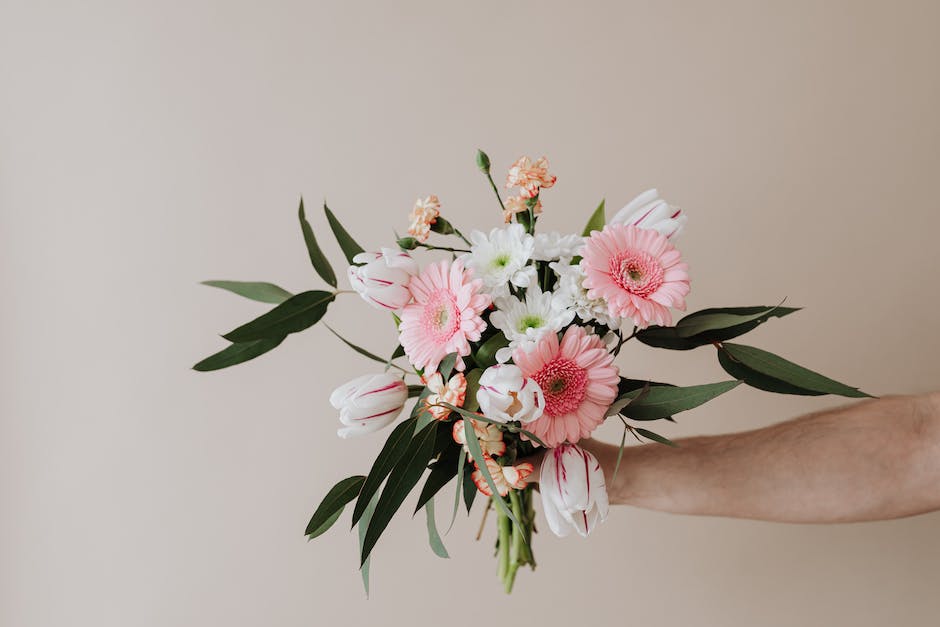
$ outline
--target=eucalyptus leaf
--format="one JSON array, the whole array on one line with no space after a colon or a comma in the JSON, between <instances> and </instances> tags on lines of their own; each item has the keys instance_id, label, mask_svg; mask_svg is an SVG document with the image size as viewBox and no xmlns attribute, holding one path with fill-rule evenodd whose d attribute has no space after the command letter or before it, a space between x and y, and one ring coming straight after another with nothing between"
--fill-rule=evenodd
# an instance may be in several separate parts
<instances>
[{"instance_id":1,"label":"eucalyptus leaf","mask_svg":"<svg viewBox=\"0 0 940 627\"><path fill-rule=\"evenodd\" d=\"M354 256L365 251L349 234L326 204L324 203L323 208L330 226L339 245L350 264L354 264Z\"/></svg>"},{"instance_id":2,"label":"eucalyptus leaf","mask_svg":"<svg viewBox=\"0 0 940 627\"><path fill-rule=\"evenodd\" d=\"M754 347L739 344L723 343L722 347L728 356L735 361L759 373L805 390L856 398L869 397L867 393L834 380L798 365L774 354Z\"/></svg>"},{"instance_id":3,"label":"eucalyptus leaf","mask_svg":"<svg viewBox=\"0 0 940 627\"><path fill-rule=\"evenodd\" d=\"M443 358L438 366L438 370L445 382L449 379L454 369L458 355L455 353L450 353Z\"/></svg>"},{"instance_id":4,"label":"eucalyptus leaf","mask_svg":"<svg viewBox=\"0 0 940 627\"><path fill-rule=\"evenodd\" d=\"M426 521L430 547L435 554L442 558L449 558L449 555L443 543L437 528L435 517L434 502L433 498L425 503Z\"/></svg>"},{"instance_id":5,"label":"eucalyptus leaf","mask_svg":"<svg viewBox=\"0 0 940 627\"><path fill-rule=\"evenodd\" d=\"M589 237L593 231L602 231L606 223L605 210L605 200L602 200L589 219L582 234L585 237Z\"/></svg>"},{"instance_id":6,"label":"eucalyptus leaf","mask_svg":"<svg viewBox=\"0 0 940 627\"><path fill-rule=\"evenodd\" d=\"M460 448L455 445L447 448L438 460L432 464L415 509L415 513L429 501L433 499L435 495L457 475L458 467L458 452ZM450 437L451 427L449 423L441 423L446 425L446 434Z\"/></svg>"},{"instance_id":7,"label":"eucalyptus leaf","mask_svg":"<svg viewBox=\"0 0 940 627\"><path fill-rule=\"evenodd\" d=\"M472 479L473 466L471 464L467 463L464 468L463 483L463 498L468 515L471 511L475 499L479 491Z\"/></svg>"},{"instance_id":8,"label":"eucalyptus leaf","mask_svg":"<svg viewBox=\"0 0 940 627\"><path fill-rule=\"evenodd\" d=\"M414 434L415 418L409 418L396 426L390 434L374 462L368 475L363 484L359 497L353 511L352 524L356 524L365 512L369 502L377 492L382 483L405 453Z\"/></svg>"},{"instance_id":9,"label":"eucalyptus leaf","mask_svg":"<svg viewBox=\"0 0 940 627\"><path fill-rule=\"evenodd\" d=\"M485 369L497 363L496 354L499 349L509 346L509 341L502 332L498 332L481 345L474 355L474 359L481 369Z\"/></svg>"},{"instance_id":10,"label":"eucalyptus leaf","mask_svg":"<svg viewBox=\"0 0 940 627\"><path fill-rule=\"evenodd\" d=\"M334 293L323 291L307 291L296 295L278 305L270 311L222 336L232 342L245 342L262 339L281 338L286 335L306 329L320 320L335 297Z\"/></svg>"},{"instance_id":11,"label":"eucalyptus leaf","mask_svg":"<svg viewBox=\"0 0 940 627\"><path fill-rule=\"evenodd\" d=\"M467 411L476 412L479 408L479 403L476 397L479 386L479 381L484 371L478 367L469 371L465 375L466 383L465 398L463 406Z\"/></svg>"},{"instance_id":12,"label":"eucalyptus leaf","mask_svg":"<svg viewBox=\"0 0 940 627\"><path fill-rule=\"evenodd\" d=\"M301 197L298 213L298 215L309 257L312 265L321 278L332 287L337 287L337 281L335 273L332 267L319 246L313 231L309 223L306 218L303 200Z\"/></svg>"},{"instance_id":13,"label":"eucalyptus leaf","mask_svg":"<svg viewBox=\"0 0 940 627\"><path fill-rule=\"evenodd\" d=\"M462 446L459 449L459 454L456 472L457 481L456 482L457 486L454 500L451 520L447 531L449 532L455 522L459 506L465 478L466 454ZM469 505L468 512L469 514Z\"/></svg>"},{"instance_id":14,"label":"eucalyptus leaf","mask_svg":"<svg viewBox=\"0 0 940 627\"><path fill-rule=\"evenodd\" d=\"M358 346L347 340L332 328L328 325L325 325L331 333L356 352L363 356L383 364L388 363L388 360L380 357Z\"/></svg>"},{"instance_id":15,"label":"eucalyptus leaf","mask_svg":"<svg viewBox=\"0 0 940 627\"><path fill-rule=\"evenodd\" d=\"M365 479L365 476L357 475L342 480L335 484L324 498L313 515L306 528L305 535L310 539L317 537L329 529L342 512L345 506L357 496Z\"/></svg>"},{"instance_id":16,"label":"eucalyptus leaf","mask_svg":"<svg viewBox=\"0 0 940 627\"><path fill-rule=\"evenodd\" d=\"M412 439L405 453L392 470L383 489L363 542L361 557L363 564L369 556L376 543L398 509L424 472L432 456L436 433L435 425L430 425Z\"/></svg>"},{"instance_id":17,"label":"eucalyptus leaf","mask_svg":"<svg viewBox=\"0 0 940 627\"><path fill-rule=\"evenodd\" d=\"M677 413L697 407L714 398L738 386L741 381L726 381L715 383L683 387L658 386L635 391L626 396L644 394L642 398L638 398L624 407L620 413L628 418L636 420L652 420L663 419Z\"/></svg>"},{"instance_id":18,"label":"eucalyptus leaf","mask_svg":"<svg viewBox=\"0 0 940 627\"><path fill-rule=\"evenodd\" d=\"M826 393L805 389L785 382L763 374L733 359L724 348L719 347L718 352L719 363L726 372L732 376L750 386L761 390L783 394L793 395L816 396L824 395Z\"/></svg>"},{"instance_id":19,"label":"eucalyptus leaf","mask_svg":"<svg viewBox=\"0 0 940 627\"><path fill-rule=\"evenodd\" d=\"M358 533L359 549L361 554L366 532L374 513L379 498L379 494L375 493L365 508L361 518L358 523ZM371 558L367 558L361 565L360 570L367 599L369 596L369 592L370 566Z\"/></svg>"},{"instance_id":20,"label":"eucalyptus leaf","mask_svg":"<svg viewBox=\"0 0 940 627\"><path fill-rule=\"evenodd\" d=\"M211 280L202 282L203 285L220 288L252 300L273 304L279 304L290 298L294 294L274 284L266 282L231 281L225 280Z\"/></svg>"},{"instance_id":21,"label":"eucalyptus leaf","mask_svg":"<svg viewBox=\"0 0 940 627\"><path fill-rule=\"evenodd\" d=\"M634 427L634 430L639 434L646 438L665 445L673 447L678 447L678 445L667 438L656 433L643 428Z\"/></svg>"},{"instance_id":22,"label":"eucalyptus leaf","mask_svg":"<svg viewBox=\"0 0 940 627\"><path fill-rule=\"evenodd\" d=\"M241 343L234 343L222 350L202 360L193 366L193 370L204 372L218 370L249 361L271 350L281 344L284 340L284 336L276 338L264 339Z\"/></svg>"},{"instance_id":23,"label":"eucalyptus leaf","mask_svg":"<svg viewBox=\"0 0 940 627\"><path fill-rule=\"evenodd\" d=\"M776 306L760 308L756 311L745 313L740 310L745 308L733 308L704 310L685 317L676 324L677 335L683 338L688 338L711 331L718 331L733 328L753 322L762 322L774 316L781 317L799 310L795 308L783 308L781 303Z\"/></svg>"},{"instance_id":24,"label":"eucalyptus leaf","mask_svg":"<svg viewBox=\"0 0 940 627\"><path fill-rule=\"evenodd\" d=\"M520 523L506 504L503 498L499 498L499 493L495 483L486 465L484 456L472 425L469 421L464 420L465 438L466 444L475 462L476 468L484 478L492 494L497 497L492 499L496 505L517 527L521 527Z\"/></svg>"}]
</instances>

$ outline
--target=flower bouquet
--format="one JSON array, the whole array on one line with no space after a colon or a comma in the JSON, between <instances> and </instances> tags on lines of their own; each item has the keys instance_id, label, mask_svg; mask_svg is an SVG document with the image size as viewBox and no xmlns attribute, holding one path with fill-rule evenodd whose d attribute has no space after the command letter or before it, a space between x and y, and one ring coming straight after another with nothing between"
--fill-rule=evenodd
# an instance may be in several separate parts
<instances>
[{"instance_id":1,"label":"flower bouquet","mask_svg":"<svg viewBox=\"0 0 940 627\"><path fill-rule=\"evenodd\" d=\"M430 547L439 556L448 557L435 519L434 498L452 482L447 498L451 525L463 503L468 513L478 499L495 512L498 574L506 592L511 592L519 567L536 567L532 546L536 523L532 455L543 448L539 486L541 506L548 528L557 535L587 535L609 515L604 473L595 457L577 445L608 418L622 422L621 455L628 435L674 447L673 442L643 426L696 407L742 384L782 394L862 396L866 394L755 347L729 341L772 319L798 311L781 305L705 309L686 316L673 325L671 309L684 310L690 287L688 268L674 242L688 221L685 212L662 201L655 189L643 193L606 221L603 201L580 234L536 233L544 192L556 184L545 159L520 158L509 169L505 187L513 191L504 199L491 175L490 158L480 150L476 162L492 188L504 223L486 232L472 231L466 236L444 217L437 196L419 199L411 212L408 233L392 246L366 253L324 204L325 217L349 263L347 278L353 290L339 290L336 274L320 247L300 201L299 220L312 266L329 287L292 294L271 283L224 281L205 282L254 300L276 304L272 310L224 335L231 345L195 365L196 371L216 370L251 360L277 347L287 336L319 323L338 294L357 293L373 308L386 311L399 345L384 358L331 331L353 351L379 364L375 373L360 376L338 387L328 400L339 412L339 437L365 436L393 426L410 398L417 398L406 418L393 427L367 474L341 479L323 498L305 529L309 539L325 533L353 501L352 525L358 527L362 576L367 590L370 554L395 513L420 484L413 511L425 510ZM711 346L731 380L686 387L625 377L615 361L624 344L632 339L651 347L682 351ZM414 255L419 250L435 256L422 266Z\"/></svg>"}]
</instances>

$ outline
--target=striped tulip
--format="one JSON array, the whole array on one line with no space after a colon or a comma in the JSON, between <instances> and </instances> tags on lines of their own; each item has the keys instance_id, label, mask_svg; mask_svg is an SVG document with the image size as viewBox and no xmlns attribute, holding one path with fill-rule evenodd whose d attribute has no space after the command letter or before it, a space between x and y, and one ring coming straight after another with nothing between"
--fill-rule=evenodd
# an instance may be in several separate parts
<instances>
[{"instance_id":1,"label":"striped tulip","mask_svg":"<svg viewBox=\"0 0 940 627\"><path fill-rule=\"evenodd\" d=\"M541 466L539 483L544 513L552 532L561 537L567 536L573 528L581 536L586 537L598 523L605 520L610 510L604 475L598 461L592 454L574 444L564 444L546 452Z\"/></svg>"},{"instance_id":2,"label":"striped tulip","mask_svg":"<svg viewBox=\"0 0 940 627\"><path fill-rule=\"evenodd\" d=\"M377 308L395 311L403 308L412 298L407 286L412 276L418 272L418 266L414 259L406 252L389 248L382 248L380 252L365 252L357 254L353 259L356 265L349 266L348 277L352 286L366 302Z\"/></svg>"},{"instance_id":3,"label":"striped tulip","mask_svg":"<svg viewBox=\"0 0 940 627\"><path fill-rule=\"evenodd\" d=\"M400 413L408 397L408 387L402 379L392 374L385 373L374 375L363 375L337 388L330 396L330 403L340 411L340 420L343 425L338 431L338 435L343 438L375 432L391 424Z\"/></svg>"},{"instance_id":4,"label":"striped tulip","mask_svg":"<svg viewBox=\"0 0 940 627\"><path fill-rule=\"evenodd\" d=\"M638 228L654 230L671 239L676 238L683 229L688 220L687 215L683 213L681 209L670 205L660 198L657 189L650 189L638 196L617 213L608 223L613 224L621 224L632 225Z\"/></svg>"}]
</instances>

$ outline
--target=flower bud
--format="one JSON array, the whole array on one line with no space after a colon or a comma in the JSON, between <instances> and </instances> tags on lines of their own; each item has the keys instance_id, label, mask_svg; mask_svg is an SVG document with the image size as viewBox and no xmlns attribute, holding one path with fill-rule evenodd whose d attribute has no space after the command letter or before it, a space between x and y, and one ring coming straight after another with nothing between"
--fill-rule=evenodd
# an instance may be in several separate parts
<instances>
[{"instance_id":1,"label":"flower bud","mask_svg":"<svg viewBox=\"0 0 940 627\"><path fill-rule=\"evenodd\" d=\"M338 435L343 438L370 433L379 430L392 423L401 411L408 397L408 387L402 379L390 373L373 375L363 375L335 389L330 398L330 403L340 411L340 422L347 426L338 429Z\"/></svg>"},{"instance_id":2,"label":"flower bud","mask_svg":"<svg viewBox=\"0 0 940 627\"><path fill-rule=\"evenodd\" d=\"M501 422L519 421L526 423L541 417L545 404L543 393L539 385L531 378L525 378L522 372L517 366L509 364L500 364L488 368L480 377L477 398L482 414L489 419Z\"/></svg>"},{"instance_id":3,"label":"flower bud","mask_svg":"<svg viewBox=\"0 0 940 627\"><path fill-rule=\"evenodd\" d=\"M411 276L418 271L417 262L406 252L384 247L381 252L371 253L360 253L352 260L359 265L349 266L348 274L351 285L362 297L368 303L379 309L400 310L412 299L408 286Z\"/></svg>"},{"instance_id":4,"label":"flower bud","mask_svg":"<svg viewBox=\"0 0 940 627\"><path fill-rule=\"evenodd\" d=\"M477 166L481 171L485 173L489 173L491 165L490 160L487 154L481 150L478 149L476 156L476 162Z\"/></svg>"},{"instance_id":5,"label":"flower bud","mask_svg":"<svg viewBox=\"0 0 940 627\"><path fill-rule=\"evenodd\" d=\"M609 222L609 224L623 224L632 225L638 228L654 230L671 239L678 236L687 222L688 218L679 208L670 205L660 198L656 189L650 189L638 196L617 213Z\"/></svg>"},{"instance_id":6,"label":"flower bud","mask_svg":"<svg viewBox=\"0 0 940 627\"><path fill-rule=\"evenodd\" d=\"M418 245L418 240L413 237L402 237L397 240L398 246L403 250L414 250Z\"/></svg>"},{"instance_id":7,"label":"flower bud","mask_svg":"<svg viewBox=\"0 0 940 627\"><path fill-rule=\"evenodd\" d=\"M610 510L604 475L598 460L590 453L574 444L564 444L546 452L540 470L540 490L544 512L550 528L557 536L565 537L572 529L585 538L598 523L605 520Z\"/></svg>"}]
</instances>

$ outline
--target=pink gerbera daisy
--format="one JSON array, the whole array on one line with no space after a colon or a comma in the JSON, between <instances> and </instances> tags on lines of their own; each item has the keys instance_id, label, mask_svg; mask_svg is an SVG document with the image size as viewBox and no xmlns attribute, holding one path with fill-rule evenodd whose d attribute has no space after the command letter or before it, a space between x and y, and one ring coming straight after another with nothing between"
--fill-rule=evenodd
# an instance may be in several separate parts
<instances>
[{"instance_id":1,"label":"pink gerbera daisy","mask_svg":"<svg viewBox=\"0 0 940 627\"><path fill-rule=\"evenodd\" d=\"M685 310L685 297L690 291L688 265L681 261L681 254L665 236L654 230L638 228L632 225L610 224L601 231L594 231L585 244L581 266L585 273L584 285L589 299L601 299L605 301L612 316L632 319L639 328L647 328L651 323L670 326L672 319L669 307Z\"/></svg>"},{"instance_id":2,"label":"pink gerbera daisy","mask_svg":"<svg viewBox=\"0 0 940 627\"><path fill-rule=\"evenodd\" d=\"M588 334L583 327L570 326L559 343L557 333L545 333L530 350L519 348L513 354L513 360L527 378L532 377L544 391L545 407L541 417L525 425L525 429L538 436L548 447L555 447L566 441L574 443L589 435L603 422L608 408L617 396L619 372L600 337Z\"/></svg>"},{"instance_id":3,"label":"pink gerbera daisy","mask_svg":"<svg viewBox=\"0 0 940 627\"><path fill-rule=\"evenodd\" d=\"M465 269L462 260L444 261L432 264L411 279L408 286L415 301L402 310L399 340L406 354L413 365L428 372L436 371L444 356L457 352L457 370L465 369L461 357L471 354L469 342L479 340L485 325L480 313L491 304L491 296L480 292L483 281L472 278L472 273Z\"/></svg>"}]
</instances>

